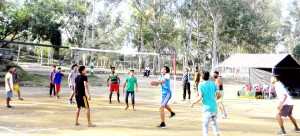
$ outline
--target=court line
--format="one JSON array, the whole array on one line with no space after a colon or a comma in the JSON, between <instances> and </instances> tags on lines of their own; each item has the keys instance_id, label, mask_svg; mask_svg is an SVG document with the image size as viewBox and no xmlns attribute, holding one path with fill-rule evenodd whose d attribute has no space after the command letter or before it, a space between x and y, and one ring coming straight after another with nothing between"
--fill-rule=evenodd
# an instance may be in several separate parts
<instances>
[{"instance_id":1,"label":"court line","mask_svg":"<svg viewBox=\"0 0 300 136\"><path fill-rule=\"evenodd\" d=\"M23 131L20 132L22 133L26 133L37 132L48 131L62 129L74 128L77 126L68 126L66 127L61 127L42 129L35 129ZM103 126L122 122L127 122L132 121L132 119L130 120L116 120L105 122L94 122L95 125L99 126ZM150 119L158 118L158 116L151 116L153 117L141 118L135 118L135 120Z\"/></svg>"},{"instance_id":2,"label":"court line","mask_svg":"<svg viewBox=\"0 0 300 136\"><path fill-rule=\"evenodd\" d=\"M13 130L6 127L0 126L0 129L2 129L10 132L16 134L23 136L25 136L25 134L24 133Z\"/></svg>"}]
</instances>

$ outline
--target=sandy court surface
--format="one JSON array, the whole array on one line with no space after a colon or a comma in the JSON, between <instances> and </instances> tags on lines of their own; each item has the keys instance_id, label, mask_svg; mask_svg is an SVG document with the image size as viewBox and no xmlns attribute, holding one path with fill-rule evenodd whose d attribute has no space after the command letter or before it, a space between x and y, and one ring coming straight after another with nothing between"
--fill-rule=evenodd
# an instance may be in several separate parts
<instances>
[{"instance_id":1,"label":"sandy court surface","mask_svg":"<svg viewBox=\"0 0 300 136\"><path fill-rule=\"evenodd\" d=\"M48 87L37 87L35 88L21 87L22 95L25 101L18 101L15 92L11 103L16 109L5 109L5 95L4 88L0 86L0 135L6 136L25 135L31 136L56 135L71 135L75 136L90 135L129 136L153 136L164 135L168 136L197 135L202 135L201 118L202 105L198 104L194 109L189 108L189 103L180 101L182 96L181 86L177 85L177 92L169 104L176 113L175 117L170 119L166 118L167 129L159 129L155 127L160 121L158 109L161 98L161 94L160 87L150 87L148 82L158 77L143 78L137 75L140 87L138 95L136 94L136 112L130 109L125 112L124 95L121 95L121 104L116 103L116 94L113 95L113 104L108 104L108 87L89 87L93 98L90 102L92 122L98 126L94 128L88 128L84 108L81 112L80 119L80 126L74 127L76 105L71 105L67 103L70 92L66 85L62 85L61 99L50 98L48 95L49 91ZM228 114L228 118L224 119L220 118L218 120L220 130L222 136L272 136L278 129L278 125L275 118L277 102L276 100L257 100L236 98L236 90L242 87L239 85L231 85L225 84L225 97L224 101ZM285 127L289 136L299 136L300 134L291 132L293 125L288 119L284 119ZM300 125L300 101L295 99L294 115ZM102 80L106 80L106 75L101 75ZM211 128L209 134L213 136ZM124 80L124 74L120 78ZM166 110L166 116L170 116ZM194 98L196 93L192 92Z\"/></svg>"}]
</instances>

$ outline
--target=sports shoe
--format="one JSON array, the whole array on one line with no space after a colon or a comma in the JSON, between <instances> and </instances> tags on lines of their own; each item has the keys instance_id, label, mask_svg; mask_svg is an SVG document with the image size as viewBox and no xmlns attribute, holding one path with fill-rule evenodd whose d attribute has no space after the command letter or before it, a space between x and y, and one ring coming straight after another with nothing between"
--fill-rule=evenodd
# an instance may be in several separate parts
<instances>
[{"instance_id":1,"label":"sports shoe","mask_svg":"<svg viewBox=\"0 0 300 136\"><path fill-rule=\"evenodd\" d=\"M184 100L180 100L182 101L186 101L186 99L182 99Z\"/></svg>"},{"instance_id":2,"label":"sports shoe","mask_svg":"<svg viewBox=\"0 0 300 136\"><path fill-rule=\"evenodd\" d=\"M286 132L284 131L278 131L280 132L276 132L275 134L285 136L286 134Z\"/></svg>"},{"instance_id":3,"label":"sports shoe","mask_svg":"<svg viewBox=\"0 0 300 136\"><path fill-rule=\"evenodd\" d=\"M69 105L70 104L73 104L73 102L71 98L70 100L68 100Z\"/></svg>"},{"instance_id":4,"label":"sports shoe","mask_svg":"<svg viewBox=\"0 0 300 136\"><path fill-rule=\"evenodd\" d=\"M13 106L9 105L5 107L7 107L7 108L11 109L15 108Z\"/></svg>"},{"instance_id":5,"label":"sports shoe","mask_svg":"<svg viewBox=\"0 0 300 136\"><path fill-rule=\"evenodd\" d=\"M295 132L300 133L300 129L298 128L296 128L292 131Z\"/></svg>"},{"instance_id":6,"label":"sports shoe","mask_svg":"<svg viewBox=\"0 0 300 136\"><path fill-rule=\"evenodd\" d=\"M167 126L163 123L162 123L159 125L155 127L159 128L165 128Z\"/></svg>"},{"instance_id":7,"label":"sports shoe","mask_svg":"<svg viewBox=\"0 0 300 136\"><path fill-rule=\"evenodd\" d=\"M223 119L227 118L227 116L228 115L224 114L221 116Z\"/></svg>"},{"instance_id":8,"label":"sports shoe","mask_svg":"<svg viewBox=\"0 0 300 136\"><path fill-rule=\"evenodd\" d=\"M174 117L176 115L173 111L169 117L170 118Z\"/></svg>"}]
</instances>

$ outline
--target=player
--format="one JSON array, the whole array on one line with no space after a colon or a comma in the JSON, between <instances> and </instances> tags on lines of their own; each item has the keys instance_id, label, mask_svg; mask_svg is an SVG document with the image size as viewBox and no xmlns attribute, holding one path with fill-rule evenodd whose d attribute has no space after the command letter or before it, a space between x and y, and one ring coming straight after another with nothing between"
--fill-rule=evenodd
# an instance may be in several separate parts
<instances>
[{"instance_id":1,"label":"player","mask_svg":"<svg viewBox=\"0 0 300 136\"><path fill-rule=\"evenodd\" d=\"M171 118L175 116L175 114L172 110L168 103L172 96L172 92L170 88L170 73L169 75L170 70L169 67L165 66L164 66L161 71L161 75L162 74L159 78L158 81L154 81L150 82L150 85L153 86L159 86L157 85L161 84L162 90L162 99L160 108L160 112L161 122L157 127L160 128L164 128L166 127L165 120L164 111L165 107L171 114L169 117Z\"/></svg>"},{"instance_id":2,"label":"player","mask_svg":"<svg viewBox=\"0 0 300 136\"><path fill-rule=\"evenodd\" d=\"M127 110L129 108L128 101L129 94L131 94L131 98L133 110L135 111L134 107L135 101L135 92L138 92L138 86L137 79L134 75L134 70L130 70L130 75L126 77L126 78L123 89L123 95L125 92L125 86L126 88L126 93L125 98L126 106L125 110Z\"/></svg>"},{"instance_id":3,"label":"player","mask_svg":"<svg viewBox=\"0 0 300 136\"><path fill-rule=\"evenodd\" d=\"M188 101L190 101L191 94L190 87L190 74L188 66L187 68L186 66L185 71L182 78L183 93L183 100L181 101L185 101L186 99L186 92L188 92Z\"/></svg>"},{"instance_id":4,"label":"player","mask_svg":"<svg viewBox=\"0 0 300 136\"><path fill-rule=\"evenodd\" d=\"M7 66L8 73L7 71L5 78L5 83L6 97L7 95L6 102L7 106L6 107L10 109L13 109L13 106L10 105L10 101L12 97L13 89L13 79L12 75L13 71L14 70L12 66Z\"/></svg>"},{"instance_id":5,"label":"player","mask_svg":"<svg viewBox=\"0 0 300 136\"><path fill-rule=\"evenodd\" d=\"M199 96L191 105L192 109L194 106L194 105L200 101L202 101L203 105L202 122L203 120L203 136L208 136L208 126L210 122L212 122L211 124L215 135L218 136L219 136L219 132L217 124L217 113L218 111L216 99L221 97L221 95L218 90L216 85L212 82L209 82L209 76L210 76L209 72L205 71L202 74L202 76L203 82L201 82L198 89L199 91Z\"/></svg>"},{"instance_id":6,"label":"player","mask_svg":"<svg viewBox=\"0 0 300 136\"><path fill-rule=\"evenodd\" d=\"M80 125L78 121L79 116L81 108L82 107L86 109L86 113L88 122L88 127L95 127L95 125L91 123L90 114L90 110L88 100L91 100L91 97L89 92L88 83L88 79L86 75L86 73L85 66L81 66L80 65L79 70L80 75L76 77L74 86L75 94L76 101L77 105L76 119L75 126L76 126Z\"/></svg>"},{"instance_id":7,"label":"player","mask_svg":"<svg viewBox=\"0 0 300 136\"><path fill-rule=\"evenodd\" d=\"M120 102L119 96L120 97L119 91L120 79L118 75L118 74L115 73L115 67L111 67L111 72L107 80L107 86L110 87L109 103L112 104L111 98L112 98L113 91L116 91L117 93L117 98L119 104ZM109 79L111 82L111 84L109 84Z\"/></svg>"},{"instance_id":8,"label":"player","mask_svg":"<svg viewBox=\"0 0 300 136\"><path fill-rule=\"evenodd\" d=\"M50 73L50 89L49 96L52 97L52 91L53 89L53 94L55 97L55 91L54 80L54 76L56 72L56 66L53 66L53 68L51 72Z\"/></svg>"},{"instance_id":9,"label":"player","mask_svg":"<svg viewBox=\"0 0 300 136\"><path fill-rule=\"evenodd\" d=\"M71 90L72 91L70 95L68 103L70 104L74 104L73 100L74 94L74 88L75 80L78 75L77 68L78 70L78 68L77 64L73 64L71 68L72 70L69 75L68 80L69 87Z\"/></svg>"},{"instance_id":10,"label":"player","mask_svg":"<svg viewBox=\"0 0 300 136\"><path fill-rule=\"evenodd\" d=\"M56 72L53 78L55 87L56 94L56 98L59 99L60 86L62 78L63 76L64 78L64 74L62 72L60 67L58 67L58 72Z\"/></svg>"},{"instance_id":11,"label":"player","mask_svg":"<svg viewBox=\"0 0 300 136\"><path fill-rule=\"evenodd\" d=\"M200 74L198 68L199 67L196 67L194 77L194 90L196 93L198 98L199 95L198 88L198 86L200 82Z\"/></svg>"},{"instance_id":12,"label":"player","mask_svg":"<svg viewBox=\"0 0 300 136\"><path fill-rule=\"evenodd\" d=\"M223 83L220 78L219 73L220 72L216 71L214 72L215 84L216 84L218 89L222 96L222 98L218 100L218 106L221 112L221 114L222 118L226 118L227 116L224 105L223 104L224 92L223 87Z\"/></svg>"},{"instance_id":13,"label":"player","mask_svg":"<svg viewBox=\"0 0 300 136\"><path fill-rule=\"evenodd\" d=\"M18 95L18 99L20 100L24 100L25 99L21 98L20 93L20 89L18 83L19 83L18 80L17 69L16 71L17 67L15 66L13 66L13 74L12 72L13 80L13 85L14 91L16 91Z\"/></svg>"},{"instance_id":14,"label":"player","mask_svg":"<svg viewBox=\"0 0 300 136\"><path fill-rule=\"evenodd\" d=\"M276 134L286 135L286 132L284 128L283 121L281 117L286 117L288 116L294 125L295 127L294 132L300 132L300 130L297 125L296 121L292 114L293 108L293 101L289 94L288 95L287 91L282 83L281 81L280 83L279 76L277 75L273 75L271 78L271 82L275 85L275 89L277 96L279 100L279 104L277 108L278 110L277 118L279 125L281 129L281 131Z\"/></svg>"}]
</instances>

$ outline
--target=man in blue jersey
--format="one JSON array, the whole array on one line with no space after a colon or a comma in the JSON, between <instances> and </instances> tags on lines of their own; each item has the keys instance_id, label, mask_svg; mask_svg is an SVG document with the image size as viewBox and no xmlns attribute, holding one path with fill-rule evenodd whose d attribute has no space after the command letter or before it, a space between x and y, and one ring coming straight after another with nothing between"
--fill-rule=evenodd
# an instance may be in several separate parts
<instances>
[{"instance_id":1,"label":"man in blue jersey","mask_svg":"<svg viewBox=\"0 0 300 136\"><path fill-rule=\"evenodd\" d=\"M216 99L221 97L221 95L215 83L208 81L210 76L209 72L205 71L202 73L202 77L203 81L199 86L198 90L199 92L199 96L191 105L192 109L193 108L195 104L201 101L202 101L203 105L202 121L203 121L202 127L203 129L203 136L208 136L208 126L210 122L212 122L211 124L214 132L216 136L219 136L219 132L217 124L217 116L218 108Z\"/></svg>"},{"instance_id":2,"label":"man in blue jersey","mask_svg":"<svg viewBox=\"0 0 300 136\"><path fill-rule=\"evenodd\" d=\"M150 82L150 85L153 86L159 86L157 85L161 84L162 90L162 99L160 109L161 124L156 127L161 128L165 128L166 126L165 121L164 110L165 108L172 114L168 117L172 118L171 117L175 116L175 114L170 107L169 105L168 107L168 103L172 96L172 92L170 88L170 73L169 75L170 69L166 66L164 66L161 71L162 75L159 77L158 81L154 81Z\"/></svg>"}]
</instances>

